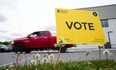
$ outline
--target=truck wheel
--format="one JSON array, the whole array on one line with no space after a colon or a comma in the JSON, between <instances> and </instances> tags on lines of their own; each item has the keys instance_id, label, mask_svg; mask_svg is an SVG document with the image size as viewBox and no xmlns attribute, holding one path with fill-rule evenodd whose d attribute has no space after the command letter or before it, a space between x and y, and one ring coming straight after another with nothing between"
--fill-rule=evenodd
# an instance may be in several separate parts
<instances>
[{"instance_id":1,"label":"truck wheel","mask_svg":"<svg viewBox=\"0 0 116 70\"><path fill-rule=\"evenodd\" d=\"M24 51L24 47L23 44L15 44L13 50L15 50L13 51L17 53L18 52L22 53Z\"/></svg>"},{"instance_id":2,"label":"truck wheel","mask_svg":"<svg viewBox=\"0 0 116 70\"><path fill-rule=\"evenodd\" d=\"M61 53L62 53L66 52L67 48L66 47L62 47L64 48L61 48Z\"/></svg>"},{"instance_id":3,"label":"truck wheel","mask_svg":"<svg viewBox=\"0 0 116 70\"><path fill-rule=\"evenodd\" d=\"M66 51L67 49L65 45L64 47L61 48L61 53L67 52ZM58 52L60 48L58 46Z\"/></svg>"}]
</instances>

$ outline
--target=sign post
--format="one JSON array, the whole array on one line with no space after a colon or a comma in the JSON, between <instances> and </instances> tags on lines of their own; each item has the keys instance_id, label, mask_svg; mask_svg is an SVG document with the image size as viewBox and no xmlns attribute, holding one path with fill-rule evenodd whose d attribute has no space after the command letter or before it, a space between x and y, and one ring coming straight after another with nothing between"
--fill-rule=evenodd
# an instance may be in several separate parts
<instances>
[{"instance_id":1,"label":"sign post","mask_svg":"<svg viewBox=\"0 0 116 70\"><path fill-rule=\"evenodd\" d=\"M98 12L90 11L78 10L62 9L56 8L55 13L56 11L56 24L57 38L57 42L62 38L67 41L64 43L69 44L104 44L106 43L104 35L101 24Z\"/></svg>"}]
</instances>

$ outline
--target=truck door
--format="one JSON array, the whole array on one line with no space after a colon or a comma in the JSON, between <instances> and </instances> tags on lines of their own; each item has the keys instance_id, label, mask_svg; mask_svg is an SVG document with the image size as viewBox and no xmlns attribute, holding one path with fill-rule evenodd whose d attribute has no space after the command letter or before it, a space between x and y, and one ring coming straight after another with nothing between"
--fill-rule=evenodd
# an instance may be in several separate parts
<instances>
[{"instance_id":1,"label":"truck door","mask_svg":"<svg viewBox=\"0 0 116 70\"><path fill-rule=\"evenodd\" d=\"M34 35L35 33L35 37L32 37L30 43L31 41L31 47L40 48L46 48L44 47L48 46L48 37L46 36L46 32L35 32Z\"/></svg>"},{"instance_id":2,"label":"truck door","mask_svg":"<svg viewBox=\"0 0 116 70\"><path fill-rule=\"evenodd\" d=\"M48 36L46 36L46 32L40 32L38 33L38 37L37 44L38 46L43 48L48 46Z\"/></svg>"}]
</instances>

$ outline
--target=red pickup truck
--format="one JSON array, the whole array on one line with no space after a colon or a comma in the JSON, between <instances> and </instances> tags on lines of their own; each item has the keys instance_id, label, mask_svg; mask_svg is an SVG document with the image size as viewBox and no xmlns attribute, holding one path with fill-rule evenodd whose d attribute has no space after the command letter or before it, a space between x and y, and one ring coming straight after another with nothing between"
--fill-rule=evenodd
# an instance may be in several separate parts
<instances>
[{"instance_id":1,"label":"red pickup truck","mask_svg":"<svg viewBox=\"0 0 116 70\"><path fill-rule=\"evenodd\" d=\"M26 37L20 38L14 40L12 45L13 47L13 51L16 52L24 52L29 53L33 50L47 50L48 49L59 50L59 47L55 46L56 42L56 36L51 36L51 33L48 31L37 31L35 32L34 32L30 34ZM67 48L75 46L72 44L66 44L65 46L61 48L61 52L65 52Z\"/></svg>"}]
</instances>

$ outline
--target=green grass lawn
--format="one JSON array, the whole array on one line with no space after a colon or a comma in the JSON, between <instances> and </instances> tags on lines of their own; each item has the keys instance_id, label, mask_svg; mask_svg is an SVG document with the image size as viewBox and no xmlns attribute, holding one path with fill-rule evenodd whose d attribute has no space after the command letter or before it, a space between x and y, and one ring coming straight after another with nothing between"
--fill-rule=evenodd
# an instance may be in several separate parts
<instances>
[{"instance_id":1,"label":"green grass lawn","mask_svg":"<svg viewBox=\"0 0 116 70\"><path fill-rule=\"evenodd\" d=\"M20 65L12 67L8 66L4 67L0 67L0 70L112 70L116 70L116 60L93 60L87 61L89 60L85 61L74 61L64 62L60 62L57 64L55 69L54 68L54 64L52 63L53 64L49 63L40 64L36 64L22 65L24 66Z\"/></svg>"}]
</instances>

